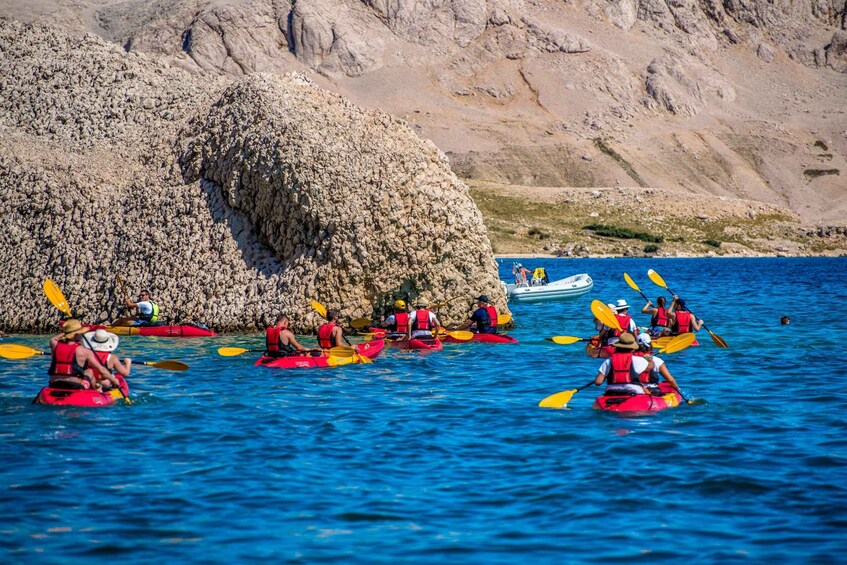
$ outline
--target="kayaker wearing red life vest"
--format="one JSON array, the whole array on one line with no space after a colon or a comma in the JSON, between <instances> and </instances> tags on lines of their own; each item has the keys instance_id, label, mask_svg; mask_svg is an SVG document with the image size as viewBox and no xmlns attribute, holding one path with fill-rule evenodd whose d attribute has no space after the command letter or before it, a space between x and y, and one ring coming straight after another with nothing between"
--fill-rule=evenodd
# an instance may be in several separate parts
<instances>
[{"instance_id":1,"label":"kayaker wearing red life vest","mask_svg":"<svg viewBox=\"0 0 847 565\"><path fill-rule=\"evenodd\" d=\"M306 348L298 343L294 335L288 328L290 321L287 315L280 315L277 319L274 325L266 329L266 356L275 358L282 357L286 357L301 352L315 351Z\"/></svg>"},{"instance_id":2,"label":"kayaker wearing red life vest","mask_svg":"<svg viewBox=\"0 0 847 565\"><path fill-rule=\"evenodd\" d=\"M416 309L410 314L411 322L407 330L407 339L418 338L432 338L440 328L441 324L434 313L427 309L428 303L424 298L418 298L415 305Z\"/></svg>"},{"instance_id":3,"label":"kayaker wearing red life vest","mask_svg":"<svg viewBox=\"0 0 847 565\"><path fill-rule=\"evenodd\" d=\"M657 337L661 335L665 335L670 334L670 318L666 304L666 299L661 296L657 298L656 306L654 308L652 301L648 301L642 309L642 313L651 315L651 331L652 335Z\"/></svg>"},{"instance_id":4,"label":"kayaker wearing red life vest","mask_svg":"<svg viewBox=\"0 0 847 565\"><path fill-rule=\"evenodd\" d=\"M97 371L100 379L105 379L118 386L119 381L104 367L92 350L80 346L81 337L87 330L77 319L68 319L62 326L62 332L50 340L50 345L52 357L48 374L50 375L49 386L53 388L74 389L87 389L98 388L98 379L92 376L92 372L85 373L89 366L93 371Z\"/></svg>"},{"instance_id":5,"label":"kayaker wearing red life vest","mask_svg":"<svg viewBox=\"0 0 847 565\"><path fill-rule=\"evenodd\" d=\"M339 315L337 311L327 311L327 323L321 325L318 330L318 343L321 348L328 349L338 346L343 346L343 333L341 328L337 323Z\"/></svg>"},{"instance_id":6,"label":"kayaker wearing red life vest","mask_svg":"<svg viewBox=\"0 0 847 565\"><path fill-rule=\"evenodd\" d=\"M455 329L462 330L470 329L475 333L497 334L497 320L498 316L496 307L490 304L487 295L481 295L474 298L477 302L477 308L466 322Z\"/></svg>"},{"instance_id":7,"label":"kayaker wearing red life vest","mask_svg":"<svg viewBox=\"0 0 847 565\"><path fill-rule=\"evenodd\" d=\"M679 391L679 388L674 378L669 371L664 361L653 354L652 339L650 335L646 333L642 333L637 336L636 341L639 346L638 351L634 352L633 355L642 357L654 365L649 372L641 374L640 382L644 385L652 392L658 394L662 394L661 390L657 386L660 381L660 377L667 381L675 390Z\"/></svg>"},{"instance_id":8,"label":"kayaker wearing red life vest","mask_svg":"<svg viewBox=\"0 0 847 565\"><path fill-rule=\"evenodd\" d=\"M671 328L671 335L678 335L684 333L700 331L704 320L698 320L687 310L685 300L674 295L673 300L669 309L668 313L672 316L673 320Z\"/></svg>"},{"instance_id":9,"label":"kayaker wearing red life vest","mask_svg":"<svg viewBox=\"0 0 847 565\"><path fill-rule=\"evenodd\" d=\"M614 345L618 338L622 332L628 332L633 335L637 335L638 331L636 323L628 313L629 306L625 299L619 299L615 305L615 316L622 330L613 329L605 325L600 334L600 337L606 345Z\"/></svg>"},{"instance_id":10,"label":"kayaker wearing red life vest","mask_svg":"<svg viewBox=\"0 0 847 565\"><path fill-rule=\"evenodd\" d=\"M595 385L607 384L606 394L649 394L641 382L642 378L648 378L654 364L647 361L644 357L632 355L639 348L634 335L628 332L622 332L614 345L614 351L609 359L605 360L599 369L595 381Z\"/></svg>"},{"instance_id":11,"label":"kayaker wearing red life vest","mask_svg":"<svg viewBox=\"0 0 847 565\"><path fill-rule=\"evenodd\" d=\"M388 329L386 336L389 339L395 339L407 336L410 319L410 316L406 309L407 307L405 300L397 299L394 304L395 312L382 321L381 326Z\"/></svg>"},{"instance_id":12,"label":"kayaker wearing red life vest","mask_svg":"<svg viewBox=\"0 0 847 565\"><path fill-rule=\"evenodd\" d=\"M83 337L82 344L94 352L100 362L111 372L115 372L124 377L128 377L131 370L131 358L124 358L123 363L118 357L112 353L116 348L119 342L118 336L103 329L99 329L85 333ZM107 390L112 387L113 382L100 380L103 389ZM93 372L90 367L86 372L93 376Z\"/></svg>"}]
</instances>

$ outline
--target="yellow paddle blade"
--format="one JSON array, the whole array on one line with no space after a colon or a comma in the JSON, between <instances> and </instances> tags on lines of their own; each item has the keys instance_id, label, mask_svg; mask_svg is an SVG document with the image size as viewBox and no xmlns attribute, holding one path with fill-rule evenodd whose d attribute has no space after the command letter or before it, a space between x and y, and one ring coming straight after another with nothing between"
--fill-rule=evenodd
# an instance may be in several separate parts
<instances>
[{"instance_id":1,"label":"yellow paddle blade","mask_svg":"<svg viewBox=\"0 0 847 565\"><path fill-rule=\"evenodd\" d=\"M171 360L164 360L166 361L150 362L142 362L140 363L147 366L151 366L156 368L174 371L186 371L189 367L188 365L182 362Z\"/></svg>"},{"instance_id":2,"label":"yellow paddle blade","mask_svg":"<svg viewBox=\"0 0 847 565\"><path fill-rule=\"evenodd\" d=\"M617 330L621 330L620 324L612 311L602 302L598 300L594 300L591 304L591 310L595 317L604 324L609 327Z\"/></svg>"},{"instance_id":3,"label":"yellow paddle blade","mask_svg":"<svg viewBox=\"0 0 847 565\"><path fill-rule=\"evenodd\" d=\"M71 311L65 297L62 292L56 284L56 283L49 279L45 279L43 285L43 289L50 302L59 310L65 314L70 318L72 317Z\"/></svg>"},{"instance_id":4,"label":"yellow paddle blade","mask_svg":"<svg viewBox=\"0 0 847 565\"><path fill-rule=\"evenodd\" d=\"M571 399L578 391L577 389L570 389L572 390L563 391L552 395L545 398L539 402L538 406L546 408L557 408L557 409L565 407Z\"/></svg>"},{"instance_id":5,"label":"yellow paddle blade","mask_svg":"<svg viewBox=\"0 0 847 565\"><path fill-rule=\"evenodd\" d=\"M222 356L236 356L250 351L249 349L234 347L222 347L217 349L217 353Z\"/></svg>"},{"instance_id":6,"label":"yellow paddle blade","mask_svg":"<svg viewBox=\"0 0 847 565\"><path fill-rule=\"evenodd\" d=\"M512 318L511 314L500 314L497 318L497 325L503 325L509 323L512 319Z\"/></svg>"},{"instance_id":7,"label":"yellow paddle blade","mask_svg":"<svg viewBox=\"0 0 847 565\"><path fill-rule=\"evenodd\" d=\"M727 342L720 336L714 333L710 330L707 330L712 338L715 344L720 348L728 348Z\"/></svg>"},{"instance_id":8,"label":"yellow paddle blade","mask_svg":"<svg viewBox=\"0 0 847 565\"><path fill-rule=\"evenodd\" d=\"M581 341L585 341L585 339L573 336L554 336L546 339L553 342L557 344L567 345L575 343Z\"/></svg>"},{"instance_id":9,"label":"yellow paddle blade","mask_svg":"<svg viewBox=\"0 0 847 565\"><path fill-rule=\"evenodd\" d=\"M2 344L0 347L0 357L16 360L29 358L36 355L46 355L46 353L26 346L13 344Z\"/></svg>"},{"instance_id":10,"label":"yellow paddle blade","mask_svg":"<svg viewBox=\"0 0 847 565\"><path fill-rule=\"evenodd\" d=\"M665 282L661 276L657 272L652 269L648 270L648 276L651 280L655 284L666 289L668 288Z\"/></svg>"},{"instance_id":11,"label":"yellow paddle blade","mask_svg":"<svg viewBox=\"0 0 847 565\"><path fill-rule=\"evenodd\" d=\"M134 335L139 335L139 328L131 326L106 326L106 330L117 335L123 336Z\"/></svg>"},{"instance_id":12,"label":"yellow paddle blade","mask_svg":"<svg viewBox=\"0 0 847 565\"><path fill-rule=\"evenodd\" d=\"M350 326L355 329L359 329L367 327L372 324L372 318L358 318L350 321Z\"/></svg>"},{"instance_id":13,"label":"yellow paddle blade","mask_svg":"<svg viewBox=\"0 0 847 565\"><path fill-rule=\"evenodd\" d=\"M119 274L116 274L116 279L120 286L125 299L128 299L129 297L127 289L122 278Z\"/></svg>"},{"instance_id":14,"label":"yellow paddle blade","mask_svg":"<svg viewBox=\"0 0 847 565\"><path fill-rule=\"evenodd\" d=\"M314 310L318 313L323 317L326 318L327 314L327 311L324 305L316 301L311 301L310 304Z\"/></svg>"},{"instance_id":15,"label":"yellow paddle blade","mask_svg":"<svg viewBox=\"0 0 847 565\"><path fill-rule=\"evenodd\" d=\"M328 351L330 356L337 357L346 358L350 358L357 354L357 352L355 348L347 346L337 346L329 349Z\"/></svg>"},{"instance_id":16,"label":"yellow paddle blade","mask_svg":"<svg viewBox=\"0 0 847 565\"><path fill-rule=\"evenodd\" d=\"M652 347L659 349L663 348L675 338L672 336L665 336L663 337L656 338L652 340Z\"/></svg>"},{"instance_id":17,"label":"yellow paddle blade","mask_svg":"<svg viewBox=\"0 0 847 565\"><path fill-rule=\"evenodd\" d=\"M676 336L661 349L659 353L674 353L682 350L690 346L696 339L696 335L690 332Z\"/></svg>"},{"instance_id":18,"label":"yellow paddle blade","mask_svg":"<svg viewBox=\"0 0 847 565\"><path fill-rule=\"evenodd\" d=\"M358 363L365 364L372 364L373 360L370 358L366 356L358 354L354 354L354 358Z\"/></svg>"},{"instance_id":19,"label":"yellow paddle blade","mask_svg":"<svg viewBox=\"0 0 847 565\"><path fill-rule=\"evenodd\" d=\"M640 288L638 286L630 276L625 272L624 274L624 278L627 283L631 288L637 292L641 292Z\"/></svg>"},{"instance_id":20,"label":"yellow paddle blade","mask_svg":"<svg viewBox=\"0 0 847 565\"><path fill-rule=\"evenodd\" d=\"M472 332L465 330L457 330L455 331L447 331L446 334L457 340L465 341L472 340L474 335Z\"/></svg>"},{"instance_id":21,"label":"yellow paddle blade","mask_svg":"<svg viewBox=\"0 0 847 565\"><path fill-rule=\"evenodd\" d=\"M433 304L431 307L433 310L437 310L445 307L451 302L457 298L459 297L457 296L447 300Z\"/></svg>"}]
</instances>

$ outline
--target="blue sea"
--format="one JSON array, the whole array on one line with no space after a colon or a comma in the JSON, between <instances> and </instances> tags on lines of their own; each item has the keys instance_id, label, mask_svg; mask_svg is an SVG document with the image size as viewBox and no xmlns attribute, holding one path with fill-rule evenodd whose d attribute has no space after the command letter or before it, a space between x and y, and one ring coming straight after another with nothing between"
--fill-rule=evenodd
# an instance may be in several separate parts
<instances>
[{"instance_id":1,"label":"blue sea","mask_svg":"<svg viewBox=\"0 0 847 565\"><path fill-rule=\"evenodd\" d=\"M179 359L192 366L183 374L136 366L130 379L134 404L95 409L60 409L29 404L46 380L47 356L0 363L0 563L296 562L311 563L633 563L844 563L847 558L847 330L847 259L521 259L525 266L545 266L552 280L586 271L596 280L593 292L574 301L513 306L519 345L449 344L439 353L387 351L372 364L331 369L285 371L254 367L255 354L224 358L214 352L220 346L262 347L261 335L230 335L207 339L122 338L119 353L143 360ZM731 348L719 350L704 330L699 345L665 358L687 396L706 400L705 405L685 405L648 416L624 417L591 409L597 387L579 392L564 411L537 408L542 397L589 382L600 363L586 356L580 344L556 345L543 338L555 335L592 336L591 300L613 301L623 298L639 310L644 301L622 279L626 271L652 300L664 292L646 277L652 267ZM46 348L47 336L12 336L3 341ZM509 280L510 260L501 260L500 277Z\"/></svg>"}]
</instances>

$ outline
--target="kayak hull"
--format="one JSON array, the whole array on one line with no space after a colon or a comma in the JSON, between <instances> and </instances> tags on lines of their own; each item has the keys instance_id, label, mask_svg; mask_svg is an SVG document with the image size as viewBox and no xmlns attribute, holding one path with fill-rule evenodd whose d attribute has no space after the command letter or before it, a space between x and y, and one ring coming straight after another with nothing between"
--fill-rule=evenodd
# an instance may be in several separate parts
<instances>
[{"instance_id":1,"label":"kayak hull","mask_svg":"<svg viewBox=\"0 0 847 565\"><path fill-rule=\"evenodd\" d=\"M120 389L123 393L116 389L105 392L100 392L93 390L75 390L46 387L42 388L34 402L36 404L58 406L85 407L98 407L111 405L129 395L129 388L122 376L116 375L121 384Z\"/></svg>"},{"instance_id":2,"label":"kayak hull","mask_svg":"<svg viewBox=\"0 0 847 565\"><path fill-rule=\"evenodd\" d=\"M103 329L120 336L131 336L135 335L142 336L171 337L187 338L192 337L213 337L218 335L210 329L191 324L173 325L122 326L115 326L93 325L86 325L92 330Z\"/></svg>"},{"instance_id":3,"label":"kayak hull","mask_svg":"<svg viewBox=\"0 0 847 565\"><path fill-rule=\"evenodd\" d=\"M658 385L663 394L659 395L648 395L644 394L620 396L616 395L601 395L595 400L593 408L605 411L621 413L637 413L654 412L678 406L682 403L682 396L665 381Z\"/></svg>"},{"instance_id":4,"label":"kayak hull","mask_svg":"<svg viewBox=\"0 0 847 565\"><path fill-rule=\"evenodd\" d=\"M391 348L403 350L441 351L443 348L443 343L438 339L434 339L422 339L398 340L390 341L389 345Z\"/></svg>"},{"instance_id":5,"label":"kayak hull","mask_svg":"<svg viewBox=\"0 0 847 565\"><path fill-rule=\"evenodd\" d=\"M518 340L513 337L506 334L496 334L474 333L471 340L460 340L448 335L444 336L444 341L450 343L467 343L468 341L484 343L506 343L517 344Z\"/></svg>"},{"instance_id":6,"label":"kayak hull","mask_svg":"<svg viewBox=\"0 0 847 565\"><path fill-rule=\"evenodd\" d=\"M363 363L361 357L372 359L376 358L381 352L386 344L382 339L356 345L357 354L351 357L340 357L323 355L315 356L291 356L278 358L263 356L256 361L255 366L289 369L298 368L311 368L330 367Z\"/></svg>"}]
</instances>

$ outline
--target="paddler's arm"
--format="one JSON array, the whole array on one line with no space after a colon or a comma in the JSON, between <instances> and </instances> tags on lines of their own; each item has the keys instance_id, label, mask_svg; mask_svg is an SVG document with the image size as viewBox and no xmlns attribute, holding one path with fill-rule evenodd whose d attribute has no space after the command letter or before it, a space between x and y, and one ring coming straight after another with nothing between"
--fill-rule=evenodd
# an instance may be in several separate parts
<instances>
[{"instance_id":1,"label":"paddler's arm","mask_svg":"<svg viewBox=\"0 0 847 565\"><path fill-rule=\"evenodd\" d=\"M603 384L605 381L607 377L606 376L603 372L598 372L594 382L595 386L599 386Z\"/></svg>"},{"instance_id":2,"label":"paddler's arm","mask_svg":"<svg viewBox=\"0 0 847 565\"><path fill-rule=\"evenodd\" d=\"M109 372L107 368L102 365L97 356L89 349L78 348L77 350L82 349L89 365L100 374L100 379L110 381L115 386L120 386L120 381Z\"/></svg>"},{"instance_id":3,"label":"paddler's arm","mask_svg":"<svg viewBox=\"0 0 847 565\"><path fill-rule=\"evenodd\" d=\"M692 315L691 318L691 325L693 330L695 331L699 331L704 323L704 320L700 319L698 322L697 318Z\"/></svg>"},{"instance_id":4,"label":"paddler's arm","mask_svg":"<svg viewBox=\"0 0 847 565\"><path fill-rule=\"evenodd\" d=\"M660 366L659 371L660 375L670 384L672 388L679 392L679 388L677 383L667 368L666 362Z\"/></svg>"},{"instance_id":5,"label":"paddler's arm","mask_svg":"<svg viewBox=\"0 0 847 565\"><path fill-rule=\"evenodd\" d=\"M132 309L133 308L137 308L137 303L133 302L128 298L130 297L125 297L125 303L127 307L128 308Z\"/></svg>"},{"instance_id":6,"label":"paddler's arm","mask_svg":"<svg viewBox=\"0 0 847 565\"><path fill-rule=\"evenodd\" d=\"M642 308L641 312L645 314L652 314L656 313L656 309L652 308L652 301L648 300L644 307Z\"/></svg>"}]
</instances>

